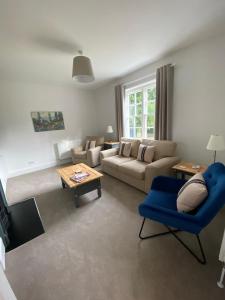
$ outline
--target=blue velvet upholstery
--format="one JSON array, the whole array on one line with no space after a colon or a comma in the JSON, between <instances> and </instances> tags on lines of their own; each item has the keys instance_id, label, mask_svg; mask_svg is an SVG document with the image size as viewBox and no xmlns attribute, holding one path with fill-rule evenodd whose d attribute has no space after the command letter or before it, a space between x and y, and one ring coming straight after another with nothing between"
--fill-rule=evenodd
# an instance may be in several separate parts
<instances>
[{"instance_id":1,"label":"blue velvet upholstery","mask_svg":"<svg viewBox=\"0 0 225 300\"><path fill-rule=\"evenodd\" d=\"M160 176L155 178L152 185L151 190L144 200L144 202L139 205L139 212L141 216L157 221L165 225L169 226L192 233L197 234L207 225L208 225L225 203L225 166L221 163L211 164L203 175L208 189L208 196L206 199L194 213L181 213L177 211L176 204L178 191L185 182L184 180L177 179L170 177L166 177Z\"/></svg>"}]
</instances>

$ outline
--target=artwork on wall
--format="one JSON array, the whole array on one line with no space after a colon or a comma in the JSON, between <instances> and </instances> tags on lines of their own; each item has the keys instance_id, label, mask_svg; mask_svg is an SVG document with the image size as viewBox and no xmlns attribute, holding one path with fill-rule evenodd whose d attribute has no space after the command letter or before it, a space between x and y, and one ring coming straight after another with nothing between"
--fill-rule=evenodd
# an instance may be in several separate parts
<instances>
[{"instance_id":1,"label":"artwork on wall","mask_svg":"<svg viewBox=\"0 0 225 300\"><path fill-rule=\"evenodd\" d=\"M62 112L52 111L41 111L39 112L31 112L31 117L32 119L35 132L39 132L57 130L63 130L65 129L63 117L63 113Z\"/></svg>"}]
</instances>

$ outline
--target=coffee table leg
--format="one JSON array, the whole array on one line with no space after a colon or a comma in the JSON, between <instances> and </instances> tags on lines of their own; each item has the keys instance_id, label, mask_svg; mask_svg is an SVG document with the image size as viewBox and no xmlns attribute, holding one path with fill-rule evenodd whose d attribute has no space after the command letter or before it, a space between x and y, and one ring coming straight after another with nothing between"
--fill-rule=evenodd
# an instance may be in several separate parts
<instances>
[{"instance_id":1,"label":"coffee table leg","mask_svg":"<svg viewBox=\"0 0 225 300\"><path fill-rule=\"evenodd\" d=\"M79 206L79 195L75 190L75 205L77 209Z\"/></svg>"},{"instance_id":2,"label":"coffee table leg","mask_svg":"<svg viewBox=\"0 0 225 300\"><path fill-rule=\"evenodd\" d=\"M101 183L99 179L97 190L98 194L98 198L100 198L102 194L101 191Z\"/></svg>"},{"instance_id":3,"label":"coffee table leg","mask_svg":"<svg viewBox=\"0 0 225 300\"><path fill-rule=\"evenodd\" d=\"M66 185L62 179L61 180L62 184L62 188L65 189L66 187Z\"/></svg>"}]
</instances>

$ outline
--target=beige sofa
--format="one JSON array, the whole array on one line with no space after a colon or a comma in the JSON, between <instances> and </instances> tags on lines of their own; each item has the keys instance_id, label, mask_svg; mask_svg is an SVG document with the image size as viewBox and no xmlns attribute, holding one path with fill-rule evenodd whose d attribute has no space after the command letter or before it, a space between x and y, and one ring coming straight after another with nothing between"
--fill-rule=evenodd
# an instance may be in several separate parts
<instances>
[{"instance_id":1,"label":"beige sofa","mask_svg":"<svg viewBox=\"0 0 225 300\"><path fill-rule=\"evenodd\" d=\"M86 151L84 150L85 146L85 144L72 149L71 150L71 154L73 163L75 164L80 163L84 163L90 166L90 167L94 167L100 164L100 152L103 148L104 141L104 137L92 136L87 136L86 138L86 142L87 140L92 141L96 141L96 147L88 150Z\"/></svg>"},{"instance_id":2,"label":"beige sofa","mask_svg":"<svg viewBox=\"0 0 225 300\"><path fill-rule=\"evenodd\" d=\"M109 174L147 193L151 187L152 181L155 176L162 175L171 175L172 172L171 167L179 162L181 160L175 156L176 143L171 141L162 141L146 139L139 140L137 139L132 139L122 138L121 141L124 142L132 142L131 157L123 157L118 155L119 149L111 149L100 152L100 157L102 169L105 173ZM138 150L140 143L147 145L155 146L155 152L153 162L149 164L149 163L138 161L137 158Z\"/></svg>"}]
</instances>

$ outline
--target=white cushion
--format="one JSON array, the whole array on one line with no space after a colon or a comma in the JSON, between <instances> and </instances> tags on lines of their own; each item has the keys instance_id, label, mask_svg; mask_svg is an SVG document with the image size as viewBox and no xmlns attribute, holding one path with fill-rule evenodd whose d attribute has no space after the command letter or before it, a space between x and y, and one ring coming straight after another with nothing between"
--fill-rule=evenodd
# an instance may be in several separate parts
<instances>
[{"instance_id":1,"label":"white cushion","mask_svg":"<svg viewBox=\"0 0 225 300\"><path fill-rule=\"evenodd\" d=\"M153 160L155 149L155 147L153 146L149 146L142 144L140 144L138 152L137 160L144 162L146 162L151 163Z\"/></svg>"},{"instance_id":2,"label":"white cushion","mask_svg":"<svg viewBox=\"0 0 225 300\"><path fill-rule=\"evenodd\" d=\"M132 146L131 142L124 142L120 143L119 155L122 156L126 157L130 157L131 151L131 146Z\"/></svg>"},{"instance_id":3,"label":"white cushion","mask_svg":"<svg viewBox=\"0 0 225 300\"><path fill-rule=\"evenodd\" d=\"M193 210L199 206L205 199L208 195L207 187L206 186L205 181L201 173L198 173L195 175L188 181L185 184L180 190L178 194L177 203L177 210L180 212L188 212Z\"/></svg>"},{"instance_id":4,"label":"white cushion","mask_svg":"<svg viewBox=\"0 0 225 300\"><path fill-rule=\"evenodd\" d=\"M85 149L86 151L90 149L95 148L96 144L96 141L92 140L93 141L87 140L86 142Z\"/></svg>"}]
</instances>

